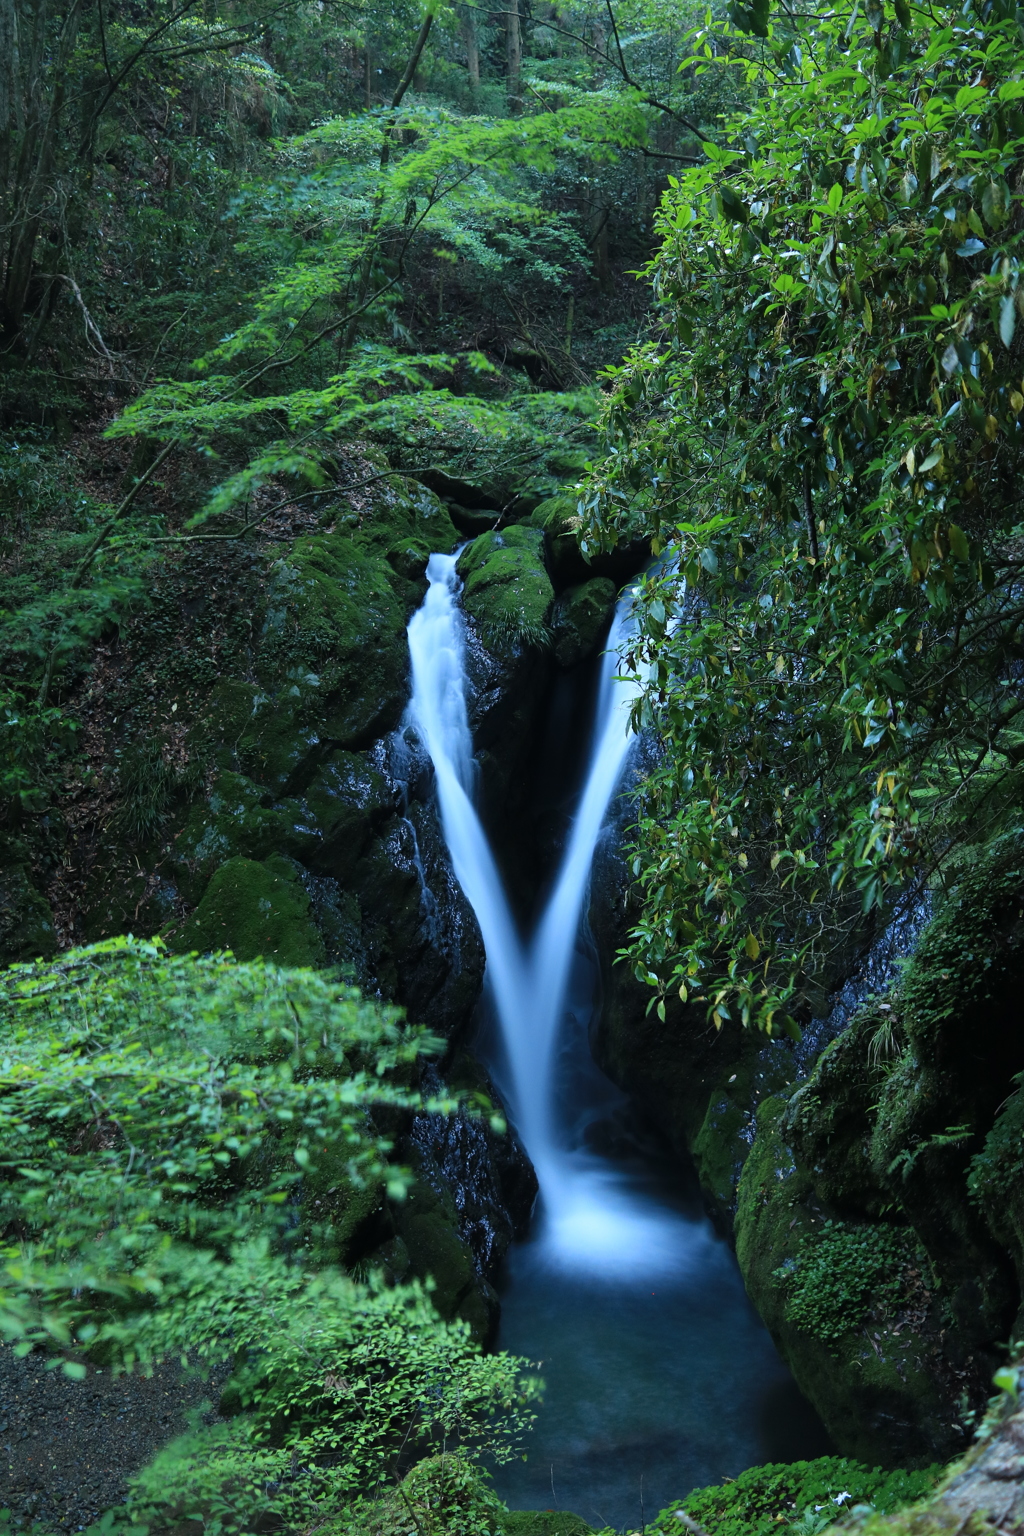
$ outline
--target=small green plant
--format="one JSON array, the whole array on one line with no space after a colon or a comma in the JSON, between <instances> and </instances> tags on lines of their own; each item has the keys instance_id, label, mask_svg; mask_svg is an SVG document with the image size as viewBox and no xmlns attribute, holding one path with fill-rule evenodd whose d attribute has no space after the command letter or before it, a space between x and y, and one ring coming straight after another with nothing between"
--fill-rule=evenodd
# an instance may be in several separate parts
<instances>
[{"instance_id":1,"label":"small green plant","mask_svg":"<svg viewBox=\"0 0 1024 1536\"><path fill-rule=\"evenodd\" d=\"M665 1536L679 1536L683 1528L674 1513L682 1510L713 1536L767 1536L783 1525L803 1536L813 1536L850 1507L868 1504L880 1512L890 1511L922 1498L932 1489L941 1469L937 1466L915 1471L886 1471L866 1466L848 1458L826 1457L810 1461L752 1467L729 1483L698 1489L660 1513L654 1527Z\"/></svg>"},{"instance_id":2,"label":"small green plant","mask_svg":"<svg viewBox=\"0 0 1024 1536\"><path fill-rule=\"evenodd\" d=\"M774 1272L788 1287L786 1314L790 1322L829 1344L857 1328L874 1305L886 1306L898 1297L919 1254L913 1233L886 1225L857 1225L829 1220L816 1230L804 1235L795 1260Z\"/></svg>"}]
</instances>

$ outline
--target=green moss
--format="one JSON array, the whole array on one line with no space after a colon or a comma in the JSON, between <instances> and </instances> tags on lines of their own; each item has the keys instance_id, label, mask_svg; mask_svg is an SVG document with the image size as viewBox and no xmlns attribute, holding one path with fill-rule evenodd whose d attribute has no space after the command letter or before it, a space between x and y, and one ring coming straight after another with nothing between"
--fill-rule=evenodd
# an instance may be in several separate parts
<instances>
[{"instance_id":1,"label":"green moss","mask_svg":"<svg viewBox=\"0 0 1024 1536\"><path fill-rule=\"evenodd\" d=\"M737 1060L728 1063L732 1071L720 1068L708 1100L706 1112L691 1148L702 1188L726 1220L731 1220L742 1170L750 1149L751 1106L789 1086L793 1064L785 1049L776 1045L764 1045L748 1031L743 1033Z\"/></svg>"},{"instance_id":2,"label":"green moss","mask_svg":"<svg viewBox=\"0 0 1024 1536\"><path fill-rule=\"evenodd\" d=\"M847 1458L825 1457L814 1460L752 1467L727 1484L699 1489L660 1513L654 1529L676 1536L681 1527L673 1512L683 1510L715 1536L764 1536L799 1520L802 1526L817 1530L855 1505L870 1505L880 1513L902 1508L928 1495L941 1471L936 1465L917 1471L885 1471Z\"/></svg>"},{"instance_id":3,"label":"green moss","mask_svg":"<svg viewBox=\"0 0 1024 1536\"><path fill-rule=\"evenodd\" d=\"M878 1224L853 1224L829 1220L803 1233L795 1258L786 1261L776 1274L785 1284L787 1294L786 1313L788 1321L826 1342L835 1341L859 1327L873 1308L888 1311L907 1287L907 1271L920 1270L926 1261L913 1235L905 1229Z\"/></svg>"},{"instance_id":4,"label":"green moss","mask_svg":"<svg viewBox=\"0 0 1024 1536\"><path fill-rule=\"evenodd\" d=\"M466 610L479 625L485 642L495 646L522 644L545 646L550 638L546 622L554 600L554 591L544 563L544 538L541 530L518 525L504 530L481 535L471 543L460 558L459 571L465 583L463 601Z\"/></svg>"},{"instance_id":5,"label":"green moss","mask_svg":"<svg viewBox=\"0 0 1024 1536\"><path fill-rule=\"evenodd\" d=\"M813 1176L783 1137L788 1100L776 1096L761 1103L755 1138L740 1181L735 1229L737 1256L747 1290L792 1370L797 1383L818 1410L835 1444L862 1460L892 1466L933 1460L937 1450L951 1454L957 1443L948 1385L936 1372L934 1340L917 1325L905 1328L884 1277L874 1269L874 1286L862 1285L856 1242L850 1244L848 1274L837 1278L838 1293L825 1298L815 1316L791 1308L791 1289L785 1277L797 1274L803 1254L825 1253L822 1236L827 1218L817 1199ZM922 1272L906 1270L900 1306L922 1318L930 1300Z\"/></svg>"},{"instance_id":6,"label":"green moss","mask_svg":"<svg viewBox=\"0 0 1024 1536\"><path fill-rule=\"evenodd\" d=\"M560 665L568 667L583 659L591 653L598 642L611 614L616 598L615 585L607 578L598 577L567 590L559 600L552 621L555 655Z\"/></svg>"},{"instance_id":7,"label":"green moss","mask_svg":"<svg viewBox=\"0 0 1024 1536\"><path fill-rule=\"evenodd\" d=\"M506 1511L501 1519L500 1529L504 1536L591 1536L591 1527L579 1516L570 1511Z\"/></svg>"},{"instance_id":8,"label":"green moss","mask_svg":"<svg viewBox=\"0 0 1024 1536\"><path fill-rule=\"evenodd\" d=\"M429 552L449 553L459 544L460 537L444 504L434 492L416 482L396 475L385 482L385 488L374 497L371 512L358 517L349 529L350 536L366 553L390 556L392 551L414 543Z\"/></svg>"},{"instance_id":9,"label":"green moss","mask_svg":"<svg viewBox=\"0 0 1024 1536\"><path fill-rule=\"evenodd\" d=\"M432 1280L434 1287L431 1298L437 1311L446 1321L459 1316L468 1323L475 1338L482 1341L490 1335L496 1316L496 1298L476 1272L470 1253L458 1235L456 1214L451 1200L440 1197L423 1178L418 1178L403 1201L394 1208L395 1226L408 1251L412 1273L420 1278Z\"/></svg>"},{"instance_id":10,"label":"green moss","mask_svg":"<svg viewBox=\"0 0 1024 1536\"><path fill-rule=\"evenodd\" d=\"M14 863L0 870L0 963L4 964L50 957L56 950L56 931L50 906L34 885L24 864Z\"/></svg>"},{"instance_id":11,"label":"green moss","mask_svg":"<svg viewBox=\"0 0 1024 1536\"><path fill-rule=\"evenodd\" d=\"M895 1014L874 1003L857 1014L845 1031L823 1051L807 1081L792 1095L786 1114L785 1135L799 1157L813 1170L817 1196L837 1211L875 1218L893 1204L890 1193L878 1180L872 1158L872 1128L878 1100L894 1062L880 1051L880 1033Z\"/></svg>"},{"instance_id":12,"label":"green moss","mask_svg":"<svg viewBox=\"0 0 1024 1536\"><path fill-rule=\"evenodd\" d=\"M231 950L242 962L262 958L282 966L317 966L325 960L322 941L313 921L309 898L289 860L274 856L263 863L236 856L217 868L193 916L166 936L169 947L180 953Z\"/></svg>"},{"instance_id":13,"label":"green moss","mask_svg":"<svg viewBox=\"0 0 1024 1536\"><path fill-rule=\"evenodd\" d=\"M258 860L275 851L282 851L287 841L288 820L282 813L264 807L265 792L244 775L225 771L214 780L207 799L193 806L183 829L175 838L175 866L181 887L187 899L196 899L215 870L230 858L239 856Z\"/></svg>"},{"instance_id":14,"label":"green moss","mask_svg":"<svg viewBox=\"0 0 1024 1536\"><path fill-rule=\"evenodd\" d=\"M969 1195L983 1214L991 1231L1013 1256L1020 1279L1024 1282L1024 1094L1019 1086L1005 1106L988 1135L983 1148L971 1161L968 1179Z\"/></svg>"},{"instance_id":15,"label":"green moss","mask_svg":"<svg viewBox=\"0 0 1024 1536\"><path fill-rule=\"evenodd\" d=\"M250 775L279 789L297 784L296 774L326 746L358 747L396 725L407 695L406 607L392 586L392 572L385 559L368 554L350 538L336 534L300 539L270 573L266 610L257 659L257 670L264 692L237 743L240 761Z\"/></svg>"}]
</instances>

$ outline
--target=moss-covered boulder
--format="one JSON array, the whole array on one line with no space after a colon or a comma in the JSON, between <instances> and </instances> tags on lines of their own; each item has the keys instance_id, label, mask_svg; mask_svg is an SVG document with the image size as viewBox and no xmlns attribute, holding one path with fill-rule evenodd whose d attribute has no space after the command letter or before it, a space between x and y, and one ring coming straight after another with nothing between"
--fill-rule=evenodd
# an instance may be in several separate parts
<instances>
[{"instance_id":1,"label":"moss-covered boulder","mask_svg":"<svg viewBox=\"0 0 1024 1536\"><path fill-rule=\"evenodd\" d=\"M375 834L396 812L396 794L370 755L336 751L320 768L303 795L302 803L307 812L306 821L316 832L307 852L309 865L346 882Z\"/></svg>"},{"instance_id":2,"label":"moss-covered boulder","mask_svg":"<svg viewBox=\"0 0 1024 1536\"><path fill-rule=\"evenodd\" d=\"M180 887L187 898L197 900L215 870L229 859L235 857L258 860L274 853L291 852L288 818L281 812L265 805L266 793L245 775L225 771L215 778L206 797L193 805L184 826L175 838L174 866Z\"/></svg>"},{"instance_id":3,"label":"moss-covered boulder","mask_svg":"<svg viewBox=\"0 0 1024 1536\"><path fill-rule=\"evenodd\" d=\"M545 624L554 601L554 591L545 565L543 533L538 529L517 525L473 539L460 558L458 570L464 582L463 604L468 614L475 620L487 645L500 648L519 645L546 646L551 638Z\"/></svg>"},{"instance_id":4,"label":"moss-covered boulder","mask_svg":"<svg viewBox=\"0 0 1024 1536\"><path fill-rule=\"evenodd\" d=\"M367 553L385 558L395 573L407 581L420 584L425 570L426 557L435 552L450 553L460 541L460 537L444 504L434 492L415 481L395 476L389 478L367 512L354 518L345 528L349 535Z\"/></svg>"},{"instance_id":5,"label":"moss-covered boulder","mask_svg":"<svg viewBox=\"0 0 1024 1536\"><path fill-rule=\"evenodd\" d=\"M905 1223L844 1222L829 1216L816 1197L812 1173L797 1161L782 1132L787 1100L779 1096L762 1102L757 1114L757 1132L741 1176L736 1219L736 1251L747 1290L793 1372L798 1385L816 1407L837 1446L863 1461L889 1467L922 1465L955 1453L967 1444L968 1430L958 1421L950 1369L939 1353L943 1309L915 1235Z\"/></svg>"},{"instance_id":6,"label":"moss-covered boulder","mask_svg":"<svg viewBox=\"0 0 1024 1536\"><path fill-rule=\"evenodd\" d=\"M52 911L49 904L33 883L28 869L23 863L12 863L0 870L0 964L50 957L56 950L56 931Z\"/></svg>"},{"instance_id":7,"label":"moss-covered boulder","mask_svg":"<svg viewBox=\"0 0 1024 1536\"><path fill-rule=\"evenodd\" d=\"M468 1323L474 1337L483 1343L492 1336L498 1320L498 1300L494 1290L476 1269L470 1251L459 1237L457 1216L451 1194L443 1188L434 1189L425 1177L419 1177L411 1187L404 1201L394 1207L395 1228L408 1253L411 1273L432 1283L431 1299L439 1314L447 1320L458 1316Z\"/></svg>"},{"instance_id":8,"label":"moss-covered boulder","mask_svg":"<svg viewBox=\"0 0 1024 1536\"><path fill-rule=\"evenodd\" d=\"M971 1161L982 1149L999 1110L1013 1090L1015 1075L1024 1069L1024 832L1002 837L963 870L924 933L892 1004L902 1049L880 1095L871 1133L871 1162L877 1181L905 1209L949 1288L962 1294L956 1309L959 1326L977 1336L981 1328L990 1338L1001 1337L1011 1293L1005 1263L966 1188Z\"/></svg>"},{"instance_id":9,"label":"moss-covered boulder","mask_svg":"<svg viewBox=\"0 0 1024 1536\"><path fill-rule=\"evenodd\" d=\"M310 901L293 862L275 855L263 862L241 857L231 858L215 871L194 914L167 934L168 946L180 953L232 950L240 960L263 959L288 966L313 966L325 963L323 943L312 917Z\"/></svg>"},{"instance_id":10,"label":"moss-covered boulder","mask_svg":"<svg viewBox=\"0 0 1024 1536\"><path fill-rule=\"evenodd\" d=\"M608 578L596 577L586 582L569 588L558 601L552 619L555 656L560 666L569 667L586 658L593 652L607 625L615 604L616 592L614 584Z\"/></svg>"},{"instance_id":11,"label":"moss-covered boulder","mask_svg":"<svg viewBox=\"0 0 1024 1536\"><path fill-rule=\"evenodd\" d=\"M256 655L256 681L243 727L234 744L239 766L250 776L280 794L300 791L321 754L336 746L351 748L364 746L397 724L407 697L406 605L395 590L392 570L384 558L366 552L354 539L336 533L298 539L287 554L272 567L266 583L264 615ZM245 713L244 701L237 699L232 714Z\"/></svg>"}]
</instances>

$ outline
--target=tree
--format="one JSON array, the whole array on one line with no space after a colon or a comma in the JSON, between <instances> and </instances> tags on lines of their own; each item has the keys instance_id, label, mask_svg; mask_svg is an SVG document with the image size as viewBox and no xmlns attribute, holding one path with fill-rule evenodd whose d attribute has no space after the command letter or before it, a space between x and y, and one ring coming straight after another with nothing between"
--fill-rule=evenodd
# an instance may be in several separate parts
<instances>
[{"instance_id":1,"label":"tree","mask_svg":"<svg viewBox=\"0 0 1024 1536\"><path fill-rule=\"evenodd\" d=\"M611 454L585 487L581 507L585 549L645 533L663 560L646 579L632 663L645 680L637 714L666 744L640 811L634 867L644 904L629 954L663 1015L667 990L707 1002L711 1017L792 1030L853 930L942 867L958 835L972 837L1019 801L1024 747L1015 678L1023 617L1018 499L1024 441L1018 280L1022 223L1016 183L1024 142L1017 14L996 2L926 14L898 2L895 15L843 6L805 21L736 9L746 33L731 25L696 32L688 68L737 71L749 81L755 105L730 123L722 145L705 143L705 162L673 180L658 221L663 244L650 269L661 326L616 376L607 420Z\"/></svg>"}]
</instances>

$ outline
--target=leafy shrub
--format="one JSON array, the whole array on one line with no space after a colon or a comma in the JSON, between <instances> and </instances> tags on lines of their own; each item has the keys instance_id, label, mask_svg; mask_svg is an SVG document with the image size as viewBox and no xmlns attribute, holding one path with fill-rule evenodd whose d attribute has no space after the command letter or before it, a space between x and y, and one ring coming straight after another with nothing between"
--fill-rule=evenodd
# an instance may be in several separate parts
<instances>
[{"instance_id":1,"label":"leafy shrub","mask_svg":"<svg viewBox=\"0 0 1024 1536\"><path fill-rule=\"evenodd\" d=\"M358 1518L358 1536L407 1536L411 1528L420 1536L494 1536L505 1529L507 1514L502 1503L487 1487L482 1474L461 1456L448 1453L425 1459L413 1467L393 1493Z\"/></svg>"},{"instance_id":2,"label":"leafy shrub","mask_svg":"<svg viewBox=\"0 0 1024 1536\"><path fill-rule=\"evenodd\" d=\"M831 1343L859 1326L873 1304L890 1302L899 1295L918 1250L913 1235L901 1229L880 1225L854 1225L827 1220L822 1227L804 1235L796 1259L774 1272L788 1284L787 1320L823 1341Z\"/></svg>"},{"instance_id":3,"label":"leafy shrub","mask_svg":"<svg viewBox=\"0 0 1024 1536\"><path fill-rule=\"evenodd\" d=\"M714 1536L767 1536L782 1523L814 1524L816 1530L829 1521L809 1522L809 1516L836 1517L845 1508L867 1503L883 1513L920 1499L932 1489L941 1469L937 1466L917 1471L871 1469L848 1458L825 1457L787 1464L769 1464L748 1469L732 1482L696 1490L661 1513L655 1523L656 1530L677 1536L681 1527L674 1517L675 1510L683 1510Z\"/></svg>"},{"instance_id":4,"label":"leafy shrub","mask_svg":"<svg viewBox=\"0 0 1024 1536\"><path fill-rule=\"evenodd\" d=\"M111 1349L133 1351L141 1331L124 1319L141 1297L158 1292L183 1269L179 1245L223 1257L241 1241L283 1241L294 1255L332 1257L348 1191L372 1179L401 1192L405 1176L384 1161L389 1145L366 1118L371 1107L414 1109L422 1100L407 1084L417 1052L434 1048L429 1036L403 1025L397 1010L362 1002L354 989L318 973L239 964L230 956L170 957L159 943L119 939L66 953L53 963L15 966L0 974L0 1022L5 1040L0 1080L0 1231L8 1236L0 1270L0 1329L24 1342L105 1339ZM315 1223L302 1193L321 1199Z\"/></svg>"},{"instance_id":5,"label":"leafy shrub","mask_svg":"<svg viewBox=\"0 0 1024 1536\"><path fill-rule=\"evenodd\" d=\"M350 1518L354 1502L393 1489L411 1462L456 1443L464 1459L484 1453L499 1462L515 1453L535 1387L514 1357L481 1355L464 1322L441 1322L424 1287L356 1283L338 1268L339 1242L355 1192L374 1181L404 1193L405 1175L385 1161L389 1146L368 1113L429 1107L408 1084L417 1053L435 1042L325 973L235 962L230 955L169 957L160 944L119 939L0 973L0 1023L5 1039L0 1098L0 1327L26 1351L35 1342L90 1346L120 1367L178 1355L228 1375L221 1401L233 1422L193 1428L138 1475L129 1502L130 1517L157 1531L193 1519L220 1535ZM466 1472L435 1496L470 1511L484 1508ZM80 1361L68 1359L68 1374L85 1374ZM434 1498L424 1471L422 1499ZM487 1528L465 1523L466 1536Z\"/></svg>"},{"instance_id":6,"label":"leafy shrub","mask_svg":"<svg viewBox=\"0 0 1024 1536\"><path fill-rule=\"evenodd\" d=\"M463 1322L442 1323L420 1286L361 1285L335 1273L311 1275L257 1248L234 1255L231 1264L193 1265L174 1307L153 1314L162 1349L187 1342L202 1359L217 1361L235 1351L237 1366L224 1397L246 1409L231 1423L198 1428L173 1443L136 1477L128 1503L132 1517L158 1531L198 1518L207 1529L241 1534L270 1518L296 1528L331 1511L341 1521L364 1515L380 1536L389 1536L405 1507L403 1535L411 1525L406 1500L438 1519L450 1513L455 1525L441 1527L476 1536L496 1509L467 1460L484 1452L500 1463L514 1455L531 1420L528 1408L536 1384L520 1375L521 1362L504 1354L482 1356ZM396 1485L408 1463L450 1443L459 1445L460 1459L436 1455L412 1468L397 1494ZM384 1507L369 1513L359 1499L385 1494Z\"/></svg>"}]
</instances>

